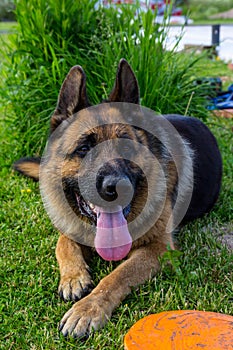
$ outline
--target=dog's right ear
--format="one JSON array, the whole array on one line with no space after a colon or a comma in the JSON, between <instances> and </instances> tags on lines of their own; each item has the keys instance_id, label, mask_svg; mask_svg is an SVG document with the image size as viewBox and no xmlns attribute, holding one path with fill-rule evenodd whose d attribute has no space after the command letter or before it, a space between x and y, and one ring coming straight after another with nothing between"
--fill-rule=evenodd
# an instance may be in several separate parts
<instances>
[{"instance_id":1,"label":"dog's right ear","mask_svg":"<svg viewBox=\"0 0 233 350\"><path fill-rule=\"evenodd\" d=\"M51 123L50 125L51 129L51 133L65 120L72 116L75 113L89 106L90 106L87 95L86 90L86 76L81 66L75 66L71 68L71 69L65 79L60 90L56 109L51 119Z\"/></svg>"}]
</instances>

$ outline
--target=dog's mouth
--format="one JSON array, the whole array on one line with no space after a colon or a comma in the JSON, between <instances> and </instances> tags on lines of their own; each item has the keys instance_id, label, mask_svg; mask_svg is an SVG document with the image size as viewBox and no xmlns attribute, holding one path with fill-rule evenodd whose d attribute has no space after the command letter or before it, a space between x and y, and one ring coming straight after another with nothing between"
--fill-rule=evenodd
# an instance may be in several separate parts
<instances>
[{"instance_id":1,"label":"dog's mouth","mask_svg":"<svg viewBox=\"0 0 233 350\"><path fill-rule=\"evenodd\" d=\"M98 254L105 260L110 261L114 260L115 261L121 260L126 257L130 250L132 245L132 239L130 234L128 228L126 217L129 213L130 209L130 205L123 209L121 206L117 205L114 209L102 208L89 202L87 202L80 196L76 194L76 198L81 214L88 217L95 222L96 226L96 234L94 242L95 248Z\"/></svg>"},{"instance_id":2,"label":"dog's mouth","mask_svg":"<svg viewBox=\"0 0 233 350\"><path fill-rule=\"evenodd\" d=\"M86 202L83 197L75 193L75 195L79 210L81 214L91 219L92 222L93 220L95 224L97 220L97 214L96 210L95 205L90 202Z\"/></svg>"},{"instance_id":3,"label":"dog's mouth","mask_svg":"<svg viewBox=\"0 0 233 350\"><path fill-rule=\"evenodd\" d=\"M81 214L89 218L93 222L96 224L97 222L97 217L98 211L97 208L99 207L90 202L86 202L83 197L75 193L75 195L79 210ZM131 204L128 204L123 210L123 214L126 219L129 214L131 209Z\"/></svg>"}]
</instances>

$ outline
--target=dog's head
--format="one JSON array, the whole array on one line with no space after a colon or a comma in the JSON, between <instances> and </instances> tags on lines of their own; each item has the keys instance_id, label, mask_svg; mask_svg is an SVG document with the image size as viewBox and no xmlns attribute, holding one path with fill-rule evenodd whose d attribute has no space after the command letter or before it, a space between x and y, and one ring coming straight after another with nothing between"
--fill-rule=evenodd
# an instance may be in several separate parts
<instances>
[{"instance_id":1,"label":"dog's head","mask_svg":"<svg viewBox=\"0 0 233 350\"><path fill-rule=\"evenodd\" d=\"M147 199L148 186L147 181L150 174L150 160L146 159L147 155L143 148L150 144L151 151L155 153L161 153L162 149L159 140L151 142L151 135L141 128L133 125L129 121L130 115L136 112L141 118L139 103L139 90L136 78L128 63L123 58L119 64L114 87L107 101L100 105L91 107L86 92L86 78L83 69L79 66L72 67L61 88L56 109L51 119L51 137L52 141L49 146L49 156L44 159L49 165L50 184L43 186L44 198L49 192L49 205L45 200L47 207L55 221L62 221L62 215L68 215L64 209L58 188L56 168L60 174L63 193L73 213L85 223L95 228L95 248L102 257L107 260L119 260L125 257L131 248L132 240L128 227L129 223L137 217L144 207ZM68 227L62 231L73 237ZM71 218L70 223L73 231L74 225ZM84 229L79 226L77 230ZM154 172L152 176L157 176Z\"/></svg>"}]
</instances>

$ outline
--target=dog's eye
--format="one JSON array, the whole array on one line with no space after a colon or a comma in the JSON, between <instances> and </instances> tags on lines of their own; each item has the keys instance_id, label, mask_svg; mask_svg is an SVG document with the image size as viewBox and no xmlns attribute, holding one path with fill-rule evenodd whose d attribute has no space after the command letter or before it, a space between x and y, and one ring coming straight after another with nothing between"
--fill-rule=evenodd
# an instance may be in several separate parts
<instances>
[{"instance_id":1,"label":"dog's eye","mask_svg":"<svg viewBox=\"0 0 233 350\"><path fill-rule=\"evenodd\" d=\"M90 146L88 145L82 145L77 148L75 153L79 155L77 156L83 157L89 152L90 148Z\"/></svg>"},{"instance_id":2,"label":"dog's eye","mask_svg":"<svg viewBox=\"0 0 233 350\"><path fill-rule=\"evenodd\" d=\"M123 140L123 145L122 142L119 144L118 150L119 154L122 158L129 159L134 155L135 155L135 150L130 140Z\"/></svg>"},{"instance_id":3,"label":"dog's eye","mask_svg":"<svg viewBox=\"0 0 233 350\"><path fill-rule=\"evenodd\" d=\"M122 149L122 153L123 157L127 158L131 156L132 152L132 148L128 146L124 146Z\"/></svg>"}]
</instances>

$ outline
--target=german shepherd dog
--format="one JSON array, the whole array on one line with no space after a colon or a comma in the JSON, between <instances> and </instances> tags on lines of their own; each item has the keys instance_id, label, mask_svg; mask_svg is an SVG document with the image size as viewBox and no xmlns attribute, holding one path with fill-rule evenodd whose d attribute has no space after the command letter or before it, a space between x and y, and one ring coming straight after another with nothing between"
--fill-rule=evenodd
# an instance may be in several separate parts
<instances>
[{"instance_id":1,"label":"german shepherd dog","mask_svg":"<svg viewBox=\"0 0 233 350\"><path fill-rule=\"evenodd\" d=\"M222 169L221 156L215 138L206 126L196 118L177 115L164 115L164 120L169 123L182 140L179 152L180 171L172 156L173 150L163 144L173 137L158 124L158 128L161 138L156 136L146 128L127 120L131 110L142 115L139 103L139 88L134 72L125 59L120 59L114 86L107 101L91 108L86 91L86 76L81 66L73 66L63 83L59 94L57 106L51 118L51 141L49 145L49 155L44 162L47 171L39 171L43 165L40 158L23 158L14 163L14 169L27 176L37 180L42 176L42 197L49 196L45 201L46 208L61 233L56 248L56 255L60 270L59 296L66 301L71 300L75 301L74 305L62 318L59 328L64 336L83 337L104 326L111 316L114 310L132 289L154 276L159 269L159 259L168 248L175 249L172 234L175 225L169 225L174 215L174 208L180 184L183 197L190 191L190 183L193 183L190 200L182 219L180 225L202 216L210 211L218 198L221 183ZM103 259L121 261L113 271L105 277L94 288L88 264L89 251L94 251L93 246ZM135 151L133 160L120 155L121 148L116 145L122 139L131 142L139 148ZM83 168L83 160L101 144L103 148L95 154L100 163L94 181L89 181L89 176L95 167L94 152ZM156 201L165 180L166 189L159 215L151 220L157 205ZM62 192L51 182L57 170L61 177ZM119 193L124 194L130 193L128 203L117 202L113 211L114 205ZM148 158L144 149L148 149L157 160L154 164ZM93 197L89 187L93 187L93 184L100 197ZM127 114L122 112L121 104L129 106ZM72 210L68 214L62 194ZM130 229L130 225L133 221L137 222L134 228L135 235ZM90 237L94 244L86 244L85 237ZM102 122L97 125L93 122L99 117ZM146 205L149 194L151 198L151 205ZM114 141L111 147L106 144L109 140ZM111 122L116 115L118 122ZM142 219L136 221L143 211ZM101 107L105 111L100 117ZM128 151L133 151L128 147L122 146ZM80 189L81 182L85 196ZM110 159L105 156L112 152ZM142 230L142 234L138 234L137 230ZM80 127L85 124L85 131Z\"/></svg>"}]
</instances>

